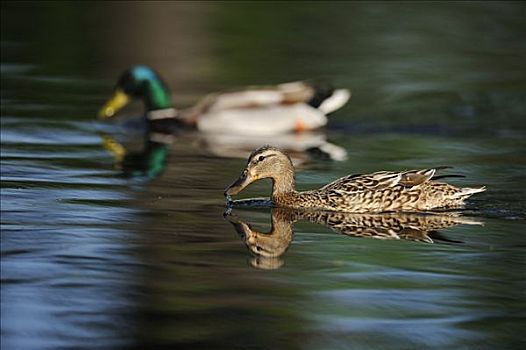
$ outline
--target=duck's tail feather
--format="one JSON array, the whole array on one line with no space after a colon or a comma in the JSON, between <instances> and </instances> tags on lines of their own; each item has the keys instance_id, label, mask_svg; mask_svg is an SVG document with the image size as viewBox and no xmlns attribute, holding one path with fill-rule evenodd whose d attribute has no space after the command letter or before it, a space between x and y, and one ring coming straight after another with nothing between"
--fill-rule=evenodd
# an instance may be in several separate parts
<instances>
[{"instance_id":1,"label":"duck's tail feather","mask_svg":"<svg viewBox=\"0 0 526 350\"><path fill-rule=\"evenodd\" d=\"M465 187L460 189L460 191L456 193L456 197L466 198L476 193L484 192L486 189L486 187L485 186L481 186L483 187L473 188Z\"/></svg>"},{"instance_id":2,"label":"duck's tail feather","mask_svg":"<svg viewBox=\"0 0 526 350\"><path fill-rule=\"evenodd\" d=\"M346 89L336 89L331 92L333 93L326 98L319 104L318 109L322 111L325 114L329 114L339 109L345 105L351 96L351 92Z\"/></svg>"},{"instance_id":3,"label":"duck's tail feather","mask_svg":"<svg viewBox=\"0 0 526 350\"><path fill-rule=\"evenodd\" d=\"M326 142L318 146L307 149L307 152L319 158L324 158L329 159L335 161L343 161L347 159L347 153L345 149L341 147L334 144L328 143L330 142Z\"/></svg>"},{"instance_id":4,"label":"duck's tail feather","mask_svg":"<svg viewBox=\"0 0 526 350\"><path fill-rule=\"evenodd\" d=\"M308 84L314 89L314 94L308 102L309 105L320 110L325 114L331 113L337 110L347 103L351 95L350 91L346 89L335 89L329 84L321 82L316 82Z\"/></svg>"}]
</instances>

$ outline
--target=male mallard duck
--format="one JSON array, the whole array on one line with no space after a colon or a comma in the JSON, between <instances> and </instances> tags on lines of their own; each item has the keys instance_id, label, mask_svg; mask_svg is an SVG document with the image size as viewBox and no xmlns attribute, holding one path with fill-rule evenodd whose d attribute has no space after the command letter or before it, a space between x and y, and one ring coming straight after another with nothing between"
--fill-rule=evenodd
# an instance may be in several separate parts
<instances>
[{"instance_id":1,"label":"male mallard duck","mask_svg":"<svg viewBox=\"0 0 526 350\"><path fill-rule=\"evenodd\" d=\"M235 91L208 95L191 108L178 111L173 108L169 88L152 68L145 66L135 66L122 74L117 82L113 96L100 110L99 117L105 119L113 116L133 99L142 99L146 109L146 117L155 130L170 128L174 125L184 125L197 128L201 131L261 135L273 135L279 133L317 129L327 124L326 115L342 107L350 97L350 92L345 89L335 89L328 87L319 87L303 82L292 82L269 87L250 88L243 91Z\"/></svg>"},{"instance_id":2,"label":"male mallard duck","mask_svg":"<svg viewBox=\"0 0 526 350\"><path fill-rule=\"evenodd\" d=\"M461 207L465 199L475 193L484 191L486 187L474 188L458 188L445 183L433 181L446 176L435 176L435 172L440 168L394 172L384 171L368 174L350 175L339 179L317 190L299 192L295 190L294 168L289 157L277 148L265 146L256 150L250 155L246 168L238 179L225 190L225 196L235 195L251 183L259 179L268 178L272 179L272 192L271 199L276 206L282 207L363 213L368 212L407 211L427 211L437 209L448 209Z\"/></svg>"}]
</instances>

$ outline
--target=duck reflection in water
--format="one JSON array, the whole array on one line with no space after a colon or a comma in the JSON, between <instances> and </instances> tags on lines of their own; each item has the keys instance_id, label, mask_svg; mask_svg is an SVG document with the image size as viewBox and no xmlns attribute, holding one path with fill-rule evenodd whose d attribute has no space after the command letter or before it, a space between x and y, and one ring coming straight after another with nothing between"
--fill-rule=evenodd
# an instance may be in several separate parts
<instances>
[{"instance_id":1,"label":"duck reflection in water","mask_svg":"<svg viewBox=\"0 0 526 350\"><path fill-rule=\"evenodd\" d=\"M158 177L165 169L168 163L171 146L175 138L173 135L153 132L147 132L144 137L144 141L142 147L139 151L131 151L111 136L101 132L102 144L103 148L113 155L115 168L121 171L122 177L146 181L152 180Z\"/></svg>"},{"instance_id":2,"label":"duck reflection in water","mask_svg":"<svg viewBox=\"0 0 526 350\"><path fill-rule=\"evenodd\" d=\"M166 133L149 131L144 136L144 140L139 150L131 150L130 146L126 146L111 135L100 132L102 147L113 156L115 168L121 171L123 177L146 181L155 179L161 175L168 165L172 147L177 143L198 145L199 149L207 154L222 158L245 158L251 151L256 144L263 143L260 137L244 138L238 135L209 135L186 133ZM319 132L310 132L299 135L295 134L288 134L278 135L272 139L289 152L290 157L295 166L301 166L316 159L323 160L340 161L346 159L347 154L345 150L326 141L325 136Z\"/></svg>"},{"instance_id":3,"label":"duck reflection in water","mask_svg":"<svg viewBox=\"0 0 526 350\"><path fill-rule=\"evenodd\" d=\"M272 208L270 232L260 232L254 229L229 210L225 213L225 217L234 227L241 237L253 256L250 262L253 267L264 269L276 269L283 265L282 257L292 242L294 233L293 228L294 223L299 220L304 220L314 223L325 225L337 233L353 237L364 237L387 240L398 240L402 239L424 243L459 243L445 237L437 230L463 224L470 225L484 225L481 221L463 217L454 212L435 213L431 214L419 213L389 213L367 214L332 212L303 211L285 208Z\"/></svg>"}]
</instances>

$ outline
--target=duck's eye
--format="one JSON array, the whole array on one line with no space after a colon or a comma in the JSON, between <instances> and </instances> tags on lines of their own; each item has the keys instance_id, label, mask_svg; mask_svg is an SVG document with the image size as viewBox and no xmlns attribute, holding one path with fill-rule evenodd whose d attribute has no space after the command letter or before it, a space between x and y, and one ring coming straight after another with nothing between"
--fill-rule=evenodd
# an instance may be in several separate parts
<instances>
[{"instance_id":1,"label":"duck's eye","mask_svg":"<svg viewBox=\"0 0 526 350\"><path fill-rule=\"evenodd\" d=\"M264 160L265 158L266 157L262 155L258 157L258 161L260 162Z\"/></svg>"}]
</instances>

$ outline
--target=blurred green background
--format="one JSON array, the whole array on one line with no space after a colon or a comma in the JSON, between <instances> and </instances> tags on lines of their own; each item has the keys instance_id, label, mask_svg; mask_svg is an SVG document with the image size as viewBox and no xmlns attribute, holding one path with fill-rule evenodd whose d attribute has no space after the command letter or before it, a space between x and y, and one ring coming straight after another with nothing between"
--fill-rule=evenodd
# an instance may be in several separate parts
<instances>
[{"instance_id":1,"label":"blurred green background","mask_svg":"<svg viewBox=\"0 0 526 350\"><path fill-rule=\"evenodd\" d=\"M134 64L148 64L160 71L173 88L180 106L193 102L192 95L228 87L271 83L310 78L326 78L338 86L347 86L353 89L353 100L344 119L369 120L379 114L388 114L388 121L474 123L488 127L523 128L525 71L525 6L517 2L308 2L297 4L278 2L153 2L113 2L5 2L2 6L2 63L23 66L33 75L57 75L65 79L89 79L92 85L111 85L122 70ZM44 98L42 89L31 89L35 98ZM72 86L81 93L86 86Z\"/></svg>"},{"instance_id":2,"label":"blurred green background","mask_svg":"<svg viewBox=\"0 0 526 350\"><path fill-rule=\"evenodd\" d=\"M122 349L198 348L303 349L397 349L418 348L521 349L524 342L524 293L526 193L524 186L526 139L526 5L521 2L381 2L131 2L1 1L1 92L2 347L9 349L109 348ZM184 134L173 147L170 160L161 176L148 183L122 178L111 155L102 148L101 132L115 136L126 145L140 139L140 130L130 130L122 119L109 123L96 122L95 113L109 95L120 72L134 64L149 64L161 73L173 90L175 106L186 107L208 92L248 85L279 83L299 79L321 78L353 91L351 102L332 116L324 136L349 152L348 162L314 160L297 173L298 188L313 188L352 172L450 165L467 178L452 181L460 185L488 185L488 191L474 198L467 213L485 222L485 226L456 226L443 233L456 243L434 244L354 238L336 234L322 225L300 222L280 269L264 272L251 267L251 256L231 225L223 219L223 189L239 174L246 160L214 157L193 134ZM270 209L240 211L246 220L269 230ZM246 195L268 196L269 183L251 185ZM137 104L134 115L143 113Z\"/></svg>"}]
</instances>

